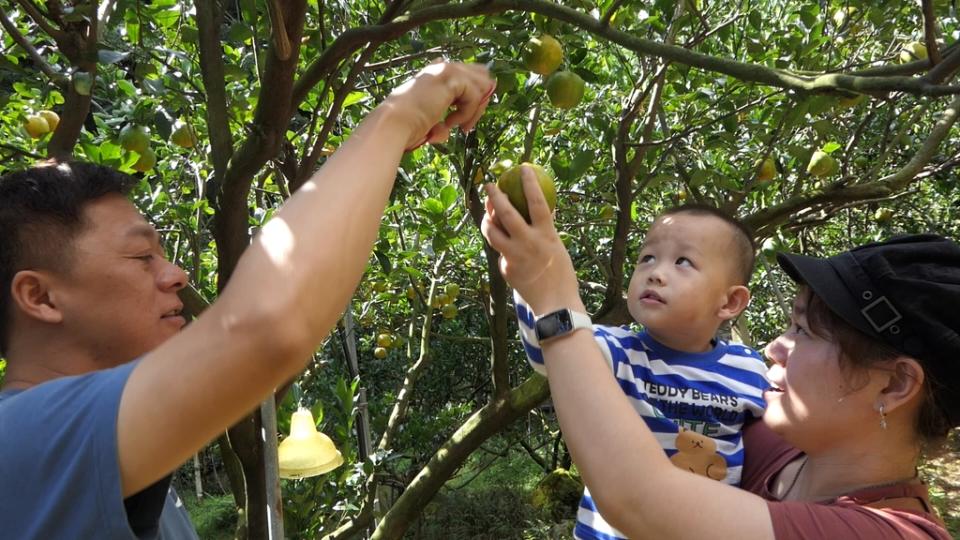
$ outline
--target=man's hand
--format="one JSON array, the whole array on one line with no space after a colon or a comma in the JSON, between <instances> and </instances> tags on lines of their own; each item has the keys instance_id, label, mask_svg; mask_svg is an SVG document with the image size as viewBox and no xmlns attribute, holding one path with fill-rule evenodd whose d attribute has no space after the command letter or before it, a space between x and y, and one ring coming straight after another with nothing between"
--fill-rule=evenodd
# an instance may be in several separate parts
<instances>
[{"instance_id":1,"label":"man's hand","mask_svg":"<svg viewBox=\"0 0 960 540\"><path fill-rule=\"evenodd\" d=\"M464 131L472 130L481 117L496 86L495 80L491 78L488 71L483 65L437 62L423 69L414 77L395 89L381 106L401 121L396 124L410 131L406 149L413 149L425 143L441 142L447 139L450 129L458 126ZM447 114L451 106L456 109Z\"/></svg>"},{"instance_id":2,"label":"man's hand","mask_svg":"<svg viewBox=\"0 0 960 540\"><path fill-rule=\"evenodd\" d=\"M584 311L572 262L556 231L550 210L538 185L535 174L529 167L522 166L522 180L531 219L530 225L511 204L507 196L493 184L487 184L486 214L481 225L481 231L491 246L501 253L500 270L510 285L515 288L537 314L543 314L562 308L567 308Z\"/></svg>"}]
</instances>

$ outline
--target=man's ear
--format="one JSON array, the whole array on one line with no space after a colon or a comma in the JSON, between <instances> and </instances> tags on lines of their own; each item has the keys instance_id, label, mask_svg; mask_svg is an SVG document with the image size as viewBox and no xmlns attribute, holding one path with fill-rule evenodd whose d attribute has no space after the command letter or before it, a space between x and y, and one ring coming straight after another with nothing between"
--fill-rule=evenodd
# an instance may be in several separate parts
<instances>
[{"instance_id":1,"label":"man's ear","mask_svg":"<svg viewBox=\"0 0 960 540\"><path fill-rule=\"evenodd\" d=\"M917 360L906 356L902 356L892 361L891 370L884 369L881 373L888 377L886 385L881 391L881 398L886 411L890 412L902 405L911 401L923 388L925 373Z\"/></svg>"},{"instance_id":2,"label":"man's ear","mask_svg":"<svg viewBox=\"0 0 960 540\"><path fill-rule=\"evenodd\" d=\"M726 293L725 303L720 308L717 315L721 320L729 320L734 318L738 315L748 306L750 299L750 293L748 287L741 285L737 285L729 288Z\"/></svg>"},{"instance_id":3,"label":"man's ear","mask_svg":"<svg viewBox=\"0 0 960 540\"><path fill-rule=\"evenodd\" d=\"M23 270L16 273L11 284L11 290L12 300L18 310L28 317L43 322L54 324L60 323L63 317L58 307L52 300L50 292L51 278L47 273L31 270Z\"/></svg>"}]
</instances>

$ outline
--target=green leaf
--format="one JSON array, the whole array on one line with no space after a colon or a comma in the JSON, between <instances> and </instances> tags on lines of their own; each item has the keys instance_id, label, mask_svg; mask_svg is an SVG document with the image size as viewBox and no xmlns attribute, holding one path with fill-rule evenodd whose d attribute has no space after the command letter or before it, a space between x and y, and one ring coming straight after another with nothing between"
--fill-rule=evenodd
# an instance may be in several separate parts
<instances>
[{"instance_id":1,"label":"green leaf","mask_svg":"<svg viewBox=\"0 0 960 540\"><path fill-rule=\"evenodd\" d=\"M449 184L444 186L441 190L440 195L440 199L445 209L449 208L457 201L458 195L458 189L452 185Z\"/></svg>"},{"instance_id":2,"label":"green leaf","mask_svg":"<svg viewBox=\"0 0 960 540\"><path fill-rule=\"evenodd\" d=\"M104 49L98 50L98 59L101 64L113 64L121 61L127 58L131 53Z\"/></svg>"},{"instance_id":3,"label":"green leaf","mask_svg":"<svg viewBox=\"0 0 960 540\"><path fill-rule=\"evenodd\" d=\"M589 169L596 159L596 153L592 150L583 150L578 153L571 162L569 168L569 176L574 179L578 179Z\"/></svg>"},{"instance_id":4,"label":"green leaf","mask_svg":"<svg viewBox=\"0 0 960 540\"><path fill-rule=\"evenodd\" d=\"M366 93L357 91L348 94L343 103L342 108L345 109L355 104L364 102L369 100L370 96Z\"/></svg>"},{"instance_id":5,"label":"green leaf","mask_svg":"<svg viewBox=\"0 0 960 540\"><path fill-rule=\"evenodd\" d=\"M437 215L444 213L446 207L441 201L434 198L428 198L423 201L421 207L429 213Z\"/></svg>"},{"instance_id":6,"label":"green leaf","mask_svg":"<svg viewBox=\"0 0 960 540\"><path fill-rule=\"evenodd\" d=\"M821 149L824 152L829 154L841 148L842 146L841 144L832 141L824 145Z\"/></svg>"}]
</instances>

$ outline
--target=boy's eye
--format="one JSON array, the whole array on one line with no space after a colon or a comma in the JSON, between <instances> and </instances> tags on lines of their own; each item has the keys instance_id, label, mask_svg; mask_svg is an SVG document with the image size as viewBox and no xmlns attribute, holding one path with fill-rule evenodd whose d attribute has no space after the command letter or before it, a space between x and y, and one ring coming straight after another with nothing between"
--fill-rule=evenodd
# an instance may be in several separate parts
<instances>
[{"instance_id":1,"label":"boy's eye","mask_svg":"<svg viewBox=\"0 0 960 540\"><path fill-rule=\"evenodd\" d=\"M654 260L655 260L655 256L647 254L649 255L644 255L640 258L639 262L642 263L650 262Z\"/></svg>"},{"instance_id":2,"label":"boy's eye","mask_svg":"<svg viewBox=\"0 0 960 540\"><path fill-rule=\"evenodd\" d=\"M693 263L688 258L684 257L681 257L677 259L675 264L679 266L693 266Z\"/></svg>"}]
</instances>

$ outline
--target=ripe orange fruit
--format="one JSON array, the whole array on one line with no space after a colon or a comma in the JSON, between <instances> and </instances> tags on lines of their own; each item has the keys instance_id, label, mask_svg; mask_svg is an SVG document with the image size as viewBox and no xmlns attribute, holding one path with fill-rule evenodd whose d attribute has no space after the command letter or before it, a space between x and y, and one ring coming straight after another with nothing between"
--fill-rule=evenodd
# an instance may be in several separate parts
<instances>
[{"instance_id":1,"label":"ripe orange fruit","mask_svg":"<svg viewBox=\"0 0 960 540\"><path fill-rule=\"evenodd\" d=\"M24 124L24 128L32 138L40 138L45 134L50 132L51 130L47 121L41 115L28 115Z\"/></svg>"},{"instance_id":2,"label":"ripe orange fruit","mask_svg":"<svg viewBox=\"0 0 960 540\"><path fill-rule=\"evenodd\" d=\"M524 66L529 70L540 75L548 75L558 68L563 58L563 52L561 44L553 37L547 34L544 34L538 37L534 37L529 40L522 51L522 58Z\"/></svg>"},{"instance_id":3,"label":"ripe orange fruit","mask_svg":"<svg viewBox=\"0 0 960 540\"><path fill-rule=\"evenodd\" d=\"M56 130L58 125L59 125L60 119L59 115L55 112L51 110L42 110L38 112L38 115L42 117L46 120L48 125L51 132Z\"/></svg>"}]
</instances>

